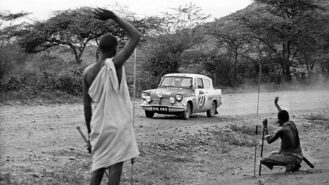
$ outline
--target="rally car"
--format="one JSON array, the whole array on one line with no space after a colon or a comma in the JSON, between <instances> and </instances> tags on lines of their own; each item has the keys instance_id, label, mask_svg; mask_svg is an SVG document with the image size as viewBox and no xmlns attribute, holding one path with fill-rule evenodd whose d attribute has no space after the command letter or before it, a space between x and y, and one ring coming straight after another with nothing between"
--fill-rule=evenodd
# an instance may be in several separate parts
<instances>
[{"instance_id":1,"label":"rally car","mask_svg":"<svg viewBox=\"0 0 329 185\"><path fill-rule=\"evenodd\" d=\"M208 117L212 117L216 114L218 114L217 109L222 103L222 93L221 89L214 89L213 84L211 78L204 75L197 74L179 73L171 73L163 76L159 85L157 89L152 89L143 91L141 95L142 99L142 102L140 106L144 109L146 117L151 118L153 117L155 113L162 114L175 114L186 120L190 118L193 113L206 112Z\"/></svg>"}]
</instances>

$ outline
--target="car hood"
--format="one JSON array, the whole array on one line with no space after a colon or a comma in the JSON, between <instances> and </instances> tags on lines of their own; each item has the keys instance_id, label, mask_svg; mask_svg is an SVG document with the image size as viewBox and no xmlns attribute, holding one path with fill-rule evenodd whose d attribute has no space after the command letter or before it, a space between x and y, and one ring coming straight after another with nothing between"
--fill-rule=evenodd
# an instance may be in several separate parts
<instances>
[{"instance_id":1,"label":"car hood","mask_svg":"<svg viewBox=\"0 0 329 185\"><path fill-rule=\"evenodd\" d=\"M173 97L178 94L182 94L184 96L191 96L193 92L192 89L174 88L159 88L157 89L152 89L147 91L145 91L150 93L151 98L156 99L160 97L165 98Z\"/></svg>"}]
</instances>

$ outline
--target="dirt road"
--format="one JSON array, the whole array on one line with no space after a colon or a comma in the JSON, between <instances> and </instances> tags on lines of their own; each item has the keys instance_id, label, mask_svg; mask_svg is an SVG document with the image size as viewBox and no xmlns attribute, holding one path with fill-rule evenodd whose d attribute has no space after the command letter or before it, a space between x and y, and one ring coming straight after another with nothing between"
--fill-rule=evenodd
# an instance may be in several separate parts
<instances>
[{"instance_id":1,"label":"dirt road","mask_svg":"<svg viewBox=\"0 0 329 185\"><path fill-rule=\"evenodd\" d=\"M173 116L156 115L154 119L146 119L143 112L138 106L139 102L135 102L135 127L138 142L141 153L133 167L133 181L135 185L190 184L195 185L240 184L329 184L329 146L328 142L329 116L329 91L318 91L296 92L290 92L260 93L259 116L256 115L257 107L257 94L253 93L224 95L223 106L219 108L219 115L213 118L207 118L205 114L196 114L188 122ZM85 133L82 104L31 105L0 105L0 136L1 142L0 175L0 184L88 184L90 177L90 157L84 147L85 145L75 128L80 125ZM311 170L304 162L300 171L293 174L284 174L284 169L277 167L272 171L263 168L263 176L253 177L254 173L253 159L254 153L254 137L255 125L260 124L262 119L268 118L271 124L276 116L276 111L273 105L273 99L275 95L280 95L280 106L290 111L292 118L299 128L304 155L315 164L316 168ZM128 161L124 167L124 173L122 179L122 184L127 185L131 183L131 166ZM265 156L274 150L279 150L279 141L271 145L265 145L264 152ZM258 150L261 142L260 134L257 134L257 141ZM270 131L274 132L276 127L270 124Z\"/></svg>"}]
</instances>

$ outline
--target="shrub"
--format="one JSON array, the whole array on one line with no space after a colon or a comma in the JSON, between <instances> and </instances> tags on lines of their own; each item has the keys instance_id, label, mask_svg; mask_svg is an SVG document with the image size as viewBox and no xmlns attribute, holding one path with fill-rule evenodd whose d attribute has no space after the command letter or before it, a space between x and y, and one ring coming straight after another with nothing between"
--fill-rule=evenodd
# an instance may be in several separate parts
<instances>
[{"instance_id":1,"label":"shrub","mask_svg":"<svg viewBox=\"0 0 329 185\"><path fill-rule=\"evenodd\" d=\"M52 72L44 72L36 74L34 73L25 73L20 76L13 76L9 77L7 81L2 84L0 91L3 92L21 92L25 95L30 97L37 96L42 92L49 92L51 93L62 92L66 93L70 95L81 95L82 89L82 85L81 78L83 70L82 66L78 67L74 66L67 69L62 72L58 73Z\"/></svg>"},{"instance_id":2,"label":"shrub","mask_svg":"<svg viewBox=\"0 0 329 185\"><path fill-rule=\"evenodd\" d=\"M82 87L81 78L81 74L74 70L68 70L70 71L66 71L58 76L57 81L57 90L59 90L67 93L73 95L80 95L81 93Z\"/></svg>"}]
</instances>

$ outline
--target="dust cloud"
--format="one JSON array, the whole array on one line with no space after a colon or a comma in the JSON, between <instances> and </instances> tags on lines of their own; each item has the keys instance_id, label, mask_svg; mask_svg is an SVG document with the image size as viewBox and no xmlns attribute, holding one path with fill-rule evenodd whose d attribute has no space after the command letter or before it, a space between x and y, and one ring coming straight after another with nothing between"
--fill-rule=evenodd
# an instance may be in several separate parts
<instances>
[{"instance_id":1,"label":"dust cloud","mask_svg":"<svg viewBox=\"0 0 329 185\"><path fill-rule=\"evenodd\" d=\"M305 90L301 91L300 90L296 91L284 91L268 92L260 91L259 98L259 107L258 111L260 114L265 113L276 113L277 110L273 103L275 96L279 96L279 104L281 108L289 111L295 112L304 110L308 110L329 108L329 90ZM257 112L258 92L251 92L249 93L226 94L224 92L222 102L224 103L218 108L220 115L239 115L256 114Z\"/></svg>"}]
</instances>

